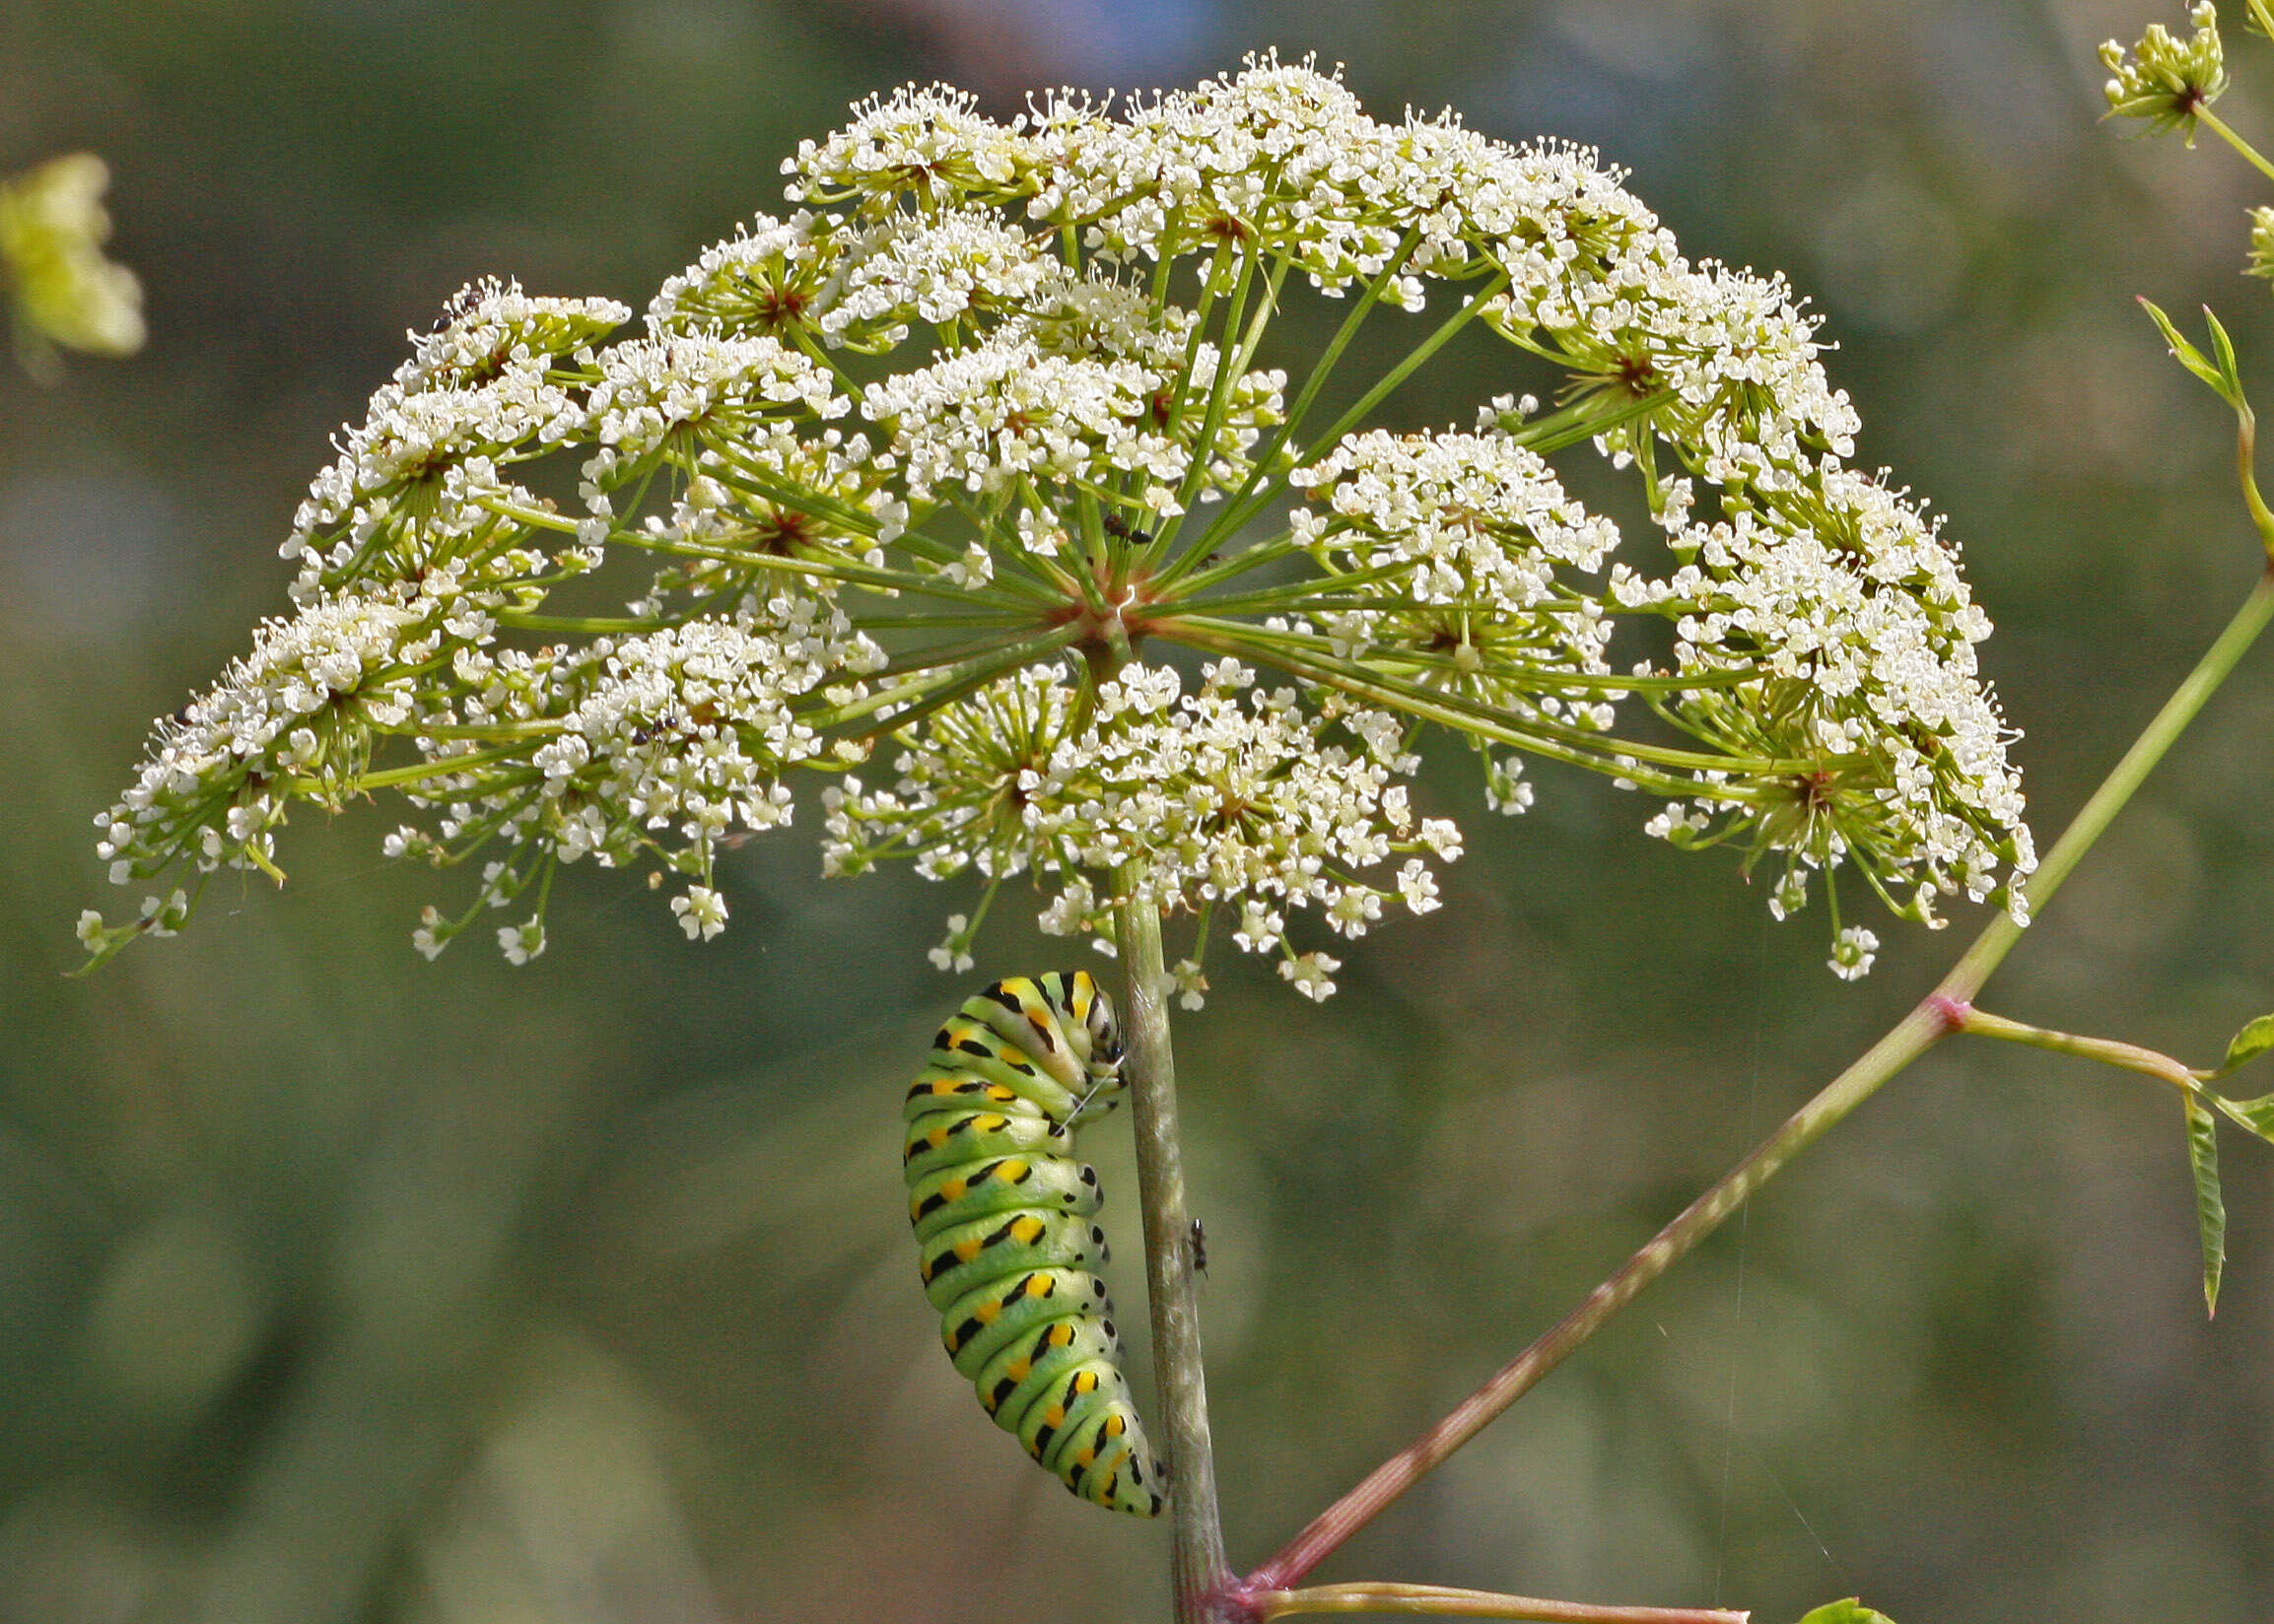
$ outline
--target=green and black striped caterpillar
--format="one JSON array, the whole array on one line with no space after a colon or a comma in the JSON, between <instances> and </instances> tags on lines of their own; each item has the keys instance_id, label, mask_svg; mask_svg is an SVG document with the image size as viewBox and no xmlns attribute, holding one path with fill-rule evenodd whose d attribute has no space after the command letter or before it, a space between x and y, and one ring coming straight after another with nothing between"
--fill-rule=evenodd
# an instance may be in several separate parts
<instances>
[{"instance_id":1,"label":"green and black striped caterpillar","mask_svg":"<svg viewBox=\"0 0 2274 1624\"><path fill-rule=\"evenodd\" d=\"M904 1165L926 1294L943 1317L943 1340L958 1371L975 1383L983 1408L1076 1496L1113 1510L1152 1518L1164 1508L1163 1473L1145 1439L1123 1373L1107 1289L1093 1271L1108 1257L1104 1234L1090 1219L1103 1201L1095 1170L1073 1159L1073 1129L1119 1103L1123 1045L1111 1002L1086 972L1001 980L968 1000L938 1033L927 1067L907 1093Z\"/></svg>"}]
</instances>

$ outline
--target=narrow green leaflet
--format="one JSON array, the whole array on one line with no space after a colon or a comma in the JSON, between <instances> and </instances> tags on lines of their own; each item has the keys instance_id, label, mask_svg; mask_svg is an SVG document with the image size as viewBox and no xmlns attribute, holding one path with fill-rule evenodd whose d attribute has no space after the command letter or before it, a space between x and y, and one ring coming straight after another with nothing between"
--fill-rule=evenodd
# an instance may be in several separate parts
<instances>
[{"instance_id":1,"label":"narrow green leaflet","mask_svg":"<svg viewBox=\"0 0 2274 1624\"><path fill-rule=\"evenodd\" d=\"M2261 1138L2274 1143L2274 1094L2244 1101L2230 1100L2213 1095L2210 1101L2230 1118Z\"/></svg>"},{"instance_id":2,"label":"narrow green leaflet","mask_svg":"<svg viewBox=\"0 0 2274 1624\"><path fill-rule=\"evenodd\" d=\"M2216 1075L2224 1076L2274 1049L2274 1013L2251 1020L2233 1039Z\"/></svg>"},{"instance_id":3,"label":"narrow green leaflet","mask_svg":"<svg viewBox=\"0 0 2274 1624\"><path fill-rule=\"evenodd\" d=\"M2194 1182L2204 1268L2204 1286L2208 1313L2214 1315L2224 1266L2226 1220L2218 1169L2215 1116L2192 1095L2181 1096L2186 1117L2188 1153Z\"/></svg>"},{"instance_id":4,"label":"narrow green leaflet","mask_svg":"<svg viewBox=\"0 0 2274 1624\"><path fill-rule=\"evenodd\" d=\"M1850 1597L1824 1605L1813 1610L1801 1620L1799 1624L1895 1624L1885 1614L1861 1604L1857 1598Z\"/></svg>"},{"instance_id":5,"label":"narrow green leaflet","mask_svg":"<svg viewBox=\"0 0 2274 1624\"><path fill-rule=\"evenodd\" d=\"M2175 325L2158 305L2143 298L2139 302L2156 324L2176 361L2238 412L2246 406L2232 345L2224 329L2207 305L2204 309L2217 358L2216 363L2179 333Z\"/></svg>"}]
</instances>

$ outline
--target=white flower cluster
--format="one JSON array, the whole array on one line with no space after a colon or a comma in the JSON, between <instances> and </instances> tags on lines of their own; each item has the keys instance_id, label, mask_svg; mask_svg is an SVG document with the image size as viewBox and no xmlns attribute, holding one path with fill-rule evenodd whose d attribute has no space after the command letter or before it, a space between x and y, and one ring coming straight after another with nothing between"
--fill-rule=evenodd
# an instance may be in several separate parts
<instances>
[{"instance_id":1,"label":"white flower cluster","mask_svg":"<svg viewBox=\"0 0 2274 1624\"><path fill-rule=\"evenodd\" d=\"M1031 232L1020 229L993 210L962 207L933 216L899 215L874 232L820 317L820 331L839 341L850 333L877 332L898 343L912 318L940 328L961 320L976 307L999 315L1022 312L1040 303L1045 292L1068 280L1066 265Z\"/></svg>"},{"instance_id":2,"label":"white flower cluster","mask_svg":"<svg viewBox=\"0 0 2274 1624\"><path fill-rule=\"evenodd\" d=\"M900 777L890 789L867 790L855 778L830 795L825 860L833 872L855 872L899 849L920 852L920 872L945 879L971 862L995 881L1032 871L1050 895L1039 923L1050 934L1088 933L1111 946L1111 902L1097 883L1109 875L1162 907L1209 914L1236 910L1235 943L1247 952L1280 954L1286 979L1313 998L1332 992L1333 959L1286 944L1287 913L1315 908L1331 930L1355 939L1394 905L1421 914L1439 906L1430 860L1458 857L1462 839L1450 820L1416 818L1402 778L1416 767L1393 715L1348 710L1331 719L1304 710L1295 689L1260 690L1253 671L1227 659L1209 667L1198 692L1186 694L1175 668L1133 664L1099 687L1088 715L1074 713L1071 685L1050 668L1031 669L1006 688L941 713L895 763ZM960 960L977 922L958 914L940 956ZM1365 876L1404 855L1395 875Z\"/></svg>"},{"instance_id":3,"label":"white flower cluster","mask_svg":"<svg viewBox=\"0 0 2274 1624\"><path fill-rule=\"evenodd\" d=\"M679 428L731 414L752 425L785 408L819 417L850 409L819 369L771 340L696 336L619 345L595 359L587 341L630 313L606 302L531 299L510 284L469 287L374 400L368 422L348 435L339 461L317 477L284 552L302 559L297 614L263 624L251 651L173 717L161 720L138 780L99 821L112 880L121 885L171 869L256 868L279 877L274 836L296 798L338 807L365 783L375 750L392 740L416 752L416 765L396 772L413 804L441 809L439 831L398 830L386 849L453 862L498 843L506 855L488 862L476 906L501 906L558 861L625 862L644 852L707 881L715 842L730 828L771 829L789 818L782 773L824 748L790 707L816 688L881 667L884 653L828 602L782 582L770 597L724 594L727 612L639 636L531 649L500 642L505 623L537 607L550 583L597 563L582 546L549 556L533 542L580 527L497 473L501 463L568 443L599 444L601 459L635 458ZM83 919L82 935L99 955L187 914L186 900L115 927ZM543 951L541 919L500 935L517 963ZM431 954L462 926L432 912L414 939Z\"/></svg>"},{"instance_id":4,"label":"white flower cluster","mask_svg":"<svg viewBox=\"0 0 2274 1624\"><path fill-rule=\"evenodd\" d=\"M414 338L414 353L372 398L364 423L347 431L336 461L316 476L280 553L303 564L293 597L307 605L365 581L414 580L436 563L473 559L526 543L521 527L500 520L498 504L540 507L539 499L505 480L500 468L540 455L583 432L586 420L580 390L594 343L630 317L630 309L612 301L531 297L515 284L486 281L461 291L436 329Z\"/></svg>"},{"instance_id":5,"label":"white flower cluster","mask_svg":"<svg viewBox=\"0 0 2274 1624\"><path fill-rule=\"evenodd\" d=\"M124 885L183 859L206 874L222 866L274 870L273 829L284 820L299 778L335 788L351 778L368 754L371 729L403 724L417 705L413 669L440 649L448 599L421 594L403 602L370 598L325 604L262 625L250 653L232 663L220 682L170 718L162 719L137 780L97 822L104 832L97 847L114 883Z\"/></svg>"},{"instance_id":6,"label":"white flower cluster","mask_svg":"<svg viewBox=\"0 0 2274 1624\"><path fill-rule=\"evenodd\" d=\"M1569 497L1542 456L1500 433L1395 436L1377 431L1345 438L1321 461L1289 476L1315 504L1290 515L1293 537L1333 572L1330 579L1349 599L1381 601L1383 608L1352 608L1325 618L1334 644L1345 655L1376 651L1385 667L1405 670L1424 686L1465 694L1517 714L1535 714L1604 730L1613 723L1613 708L1594 690L1559 679L1607 673L1605 654L1613 630L1595 591L1568 579L1573 573L1598 573L1619 538L1616 526Z\"/></svg>"},{"instance_id":7,"label":"white flower cluster","mask_svg":"<svg viewBox=\"0 0 2274 1624\"><path fill-rule=\"evenodd\" d=\"M836 270L841 247L827 227L817 236L815 217L802 211L785 221L763 216L738 230L735 237L707 248L694 265L667 278L646 311L645 322L651 332L661 334L717 330L732 333L775 334L795 328L819 303Z\"/></svg>"},{"instance_id":8,"label":"white flower cluster","mask_svg":"<svg viewBox=\"0 0 2274 1624\"><path fill-rule=\"evenodd\" d=\"M730 337L708 332L633 340L610 347L599 356L600 375L585 397L583 429L604 448L603 459L586 463L586 479L598 488L620 464L637 464L663 445L673 433L688 432L740 448L752 441L796 438L792 424L843 417L851 408L851 399L837 392L830 376L809 359L770 336Z\"/></svg>"},{"instance_id":9,"label":"white flower cluster","mask_svg":"<svg viewBox=\"0 0 2274 1624\"><path fill-rule=\"evenodd\" d=\"M717 844L735 831L761 833L790 823L793 797L782 778L788 770L820 757L828 746L792 710L796 701L839 673L872 671L885 655L835 608L805 595L784 593L729 620L698 620L640 637L601 640L574 653L468 650L454 662L465 697L449 720L456 735L504 725L536 742L510 766L485 760L418 786L408 798L441 814L434 835L407 825L388 839L389 854L471 852L468 837L503 843L508 855L489 864L476 907L503 907L556 863L590 857L601 867L628 865L648 856L698 882L673 908L690 934L716 935L725 911L711 885ZM417 934L418 945L432 957L473 914L451 923L433 915ZM440 769L479 755L430 738L421 740Z\"/></svg>"},{"instance_id":10,"label":"white flower cluster","mask_svg":"<svg viewBox=\"0 0 2274 1624\"><path fill-rule=\"evenodd\" d=\"M1298 913L1356 936L1393 905L1426 913L1458 831L1413 814L1405 784L1421 742L1447 731L1482 752L1487 805L1522 811L1526 753L1593 769L1664 799L1653 833L1782 861L1772 907L1799 908L1817 875L1849 867L1900 912L1927 918L1943 893L2015 900L2033 859L2005 729L1974 661L1986 628L1944 538L1908 496L1850 468L1856 414L1822 370L1814 324L1781 281L1693 262L1593 153L1557 144L1513 149L1443 117L1373 121L1335 77L1266 57L1239 74L1114 108L1066 94L1005 124L936 85L874 100L786 164L794 214L760 218L663 285L639 336L604 344L625 306L471 287L343 440L287 541L299 610L161 736L140 783L105 821L104 853L128 880L180 864L274 866L272 832L292 801L393 785L440 818L388 849L487 864L474 911L538 888L537 914L499 933L509 958L542 952L544 884L560 861L655 859L690 882L672 911L691 937L716 934L728 908L711 859L722 837L789 821L788 770L894 760L892 782L831 791L823 857L833 873L907 855L929 876L1034 877L1052 929L1104 933L1118 886L1233 925L1237 946L1279 953L1297 989L1324 997L1337 966L1285 940ZM1473 433L1386 434L1363 417L1461 330L1503 338L1556 402L1495 400ZM1586 442L1638 479L1674 564L1612 563L1616 527L1573 498L1548 458ZM1262 359L1270 319L1306 284L1342 302L1347 322L1299 387ZM1447 304L1376 385L1341 376L1358 322L1424 310ZM640 569L626 618L554 612L557 585ZM1860 975L1877 941L1835 922L1835 969ZM1168 643L1215 661L1193 693L1155 650ZM179 922L171 901L91 945ZM964 965L982 904L934 957ZM1198 949L1176 974L1188 997L1204 986ZM422 927L430 950L473 916ZM1631 655L1617 629L1656 621ZM1310 411L1357 399L1331 430Z\"/></svg>"},{"instance_id":11,"label":"white flower cluster","mask_svg":"<svg viewBox=\"0 0 2274 1624\"><path fill-rule=\"evenodd\" d=\"M1023 482L1043 486L1108 482L1130 475L1138 505L1153 514L1181 511L1177 494L1193 450L1162 425L1154 405L1171 380L1131 361L1048 354L1022 335L1005 338L866 386L863 414L889 432L891 454L903 469L911 502L930 501L941 487L960 486L971 493L998 493ZM1236 461L1278 409L1282 375L1255 373L1236 384L1214 473L1218 485L1236 480L1244 465ZM1215 353L1205 346L1196 359L1197 388L1213 382Z\"/></svg>"}]
</instances>

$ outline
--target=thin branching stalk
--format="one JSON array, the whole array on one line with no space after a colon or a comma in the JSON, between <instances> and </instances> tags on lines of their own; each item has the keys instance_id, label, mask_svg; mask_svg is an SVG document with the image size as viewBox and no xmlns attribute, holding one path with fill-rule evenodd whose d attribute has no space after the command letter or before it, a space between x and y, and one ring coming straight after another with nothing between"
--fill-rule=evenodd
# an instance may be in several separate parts
<instances>
[{"instance_id":1,"label":"thin branching stalk","mask_svg":"<svg viewBox=\"0 0 2274 1624\"><path fill-rule=\"evenodd\" d=\"M1960 1024L1982 985L2020 939L2021 927L2003 914L1989 924L1941 982L1873 1047L1678 1216L1555 1325L1495 1374L1419 1439L1372 1472L1245 1579L1246 1593L1282 1590L1297 1581L1544 1378L1793 1159ZM2041 910L2274 617L2274 569L2259 581L2229 625L2070 824L2029 884L2030 906Z\"/></svg>"},{"instance_id":2,"label":"thin branching stalk","mask_svg":"<svg viewBox=\"0 0 2274 1624\"><path fill-rule=\"evenodd\" d=\"M1406 1616L1442 1616L1535 1621L1539 1624L1747 1624L1749 1613L1732 1610L1601 1605L1514 1595L1444 1587L1383 1583L1353 1583L1252 1594L1245 1598L1254 1618L1262 1620L1305 1614L1355 1613Z\"/></svg>"},{"instance_id":3,"label":"thin branching stalk","mask_svg":"<svg viewBox=\"0 0 2274 1624\"><path fill-rule=\"evenodd\" d=\"M2029 1025L1964 1005L1953 1010L1958 1030L1969 1036L1985 1037L2093 1060L2168 1082L2188 1096L2200 1092L2208 1074L2188 1067L2171 1055L2121 1041L2086 1037Z\"/></svg>"},{"instance_id":4,"label":"thin branching stalk","mask_svg":"<svg viewBox=\"0 0 2274 1624\"><path fill-rule=\"evenodd\" d=\"M1171 1481L1170 1513L1177 1624L1213 1624L1225 1616L1219 1603L1230 1577L1223 1549L1211 1446L1183 1172L1159 909L1137 895L1137 877L1126 869L1117 882L1116 942L1126 973L1126 1072L1131 1092L1144 1239L1157 1398Z\"/></svg>"}]
</instances>

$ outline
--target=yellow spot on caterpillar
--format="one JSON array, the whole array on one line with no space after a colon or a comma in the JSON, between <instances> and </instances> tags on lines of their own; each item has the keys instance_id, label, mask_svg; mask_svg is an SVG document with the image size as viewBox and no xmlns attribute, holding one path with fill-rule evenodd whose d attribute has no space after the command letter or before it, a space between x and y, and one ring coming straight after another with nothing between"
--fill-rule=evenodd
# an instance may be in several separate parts
<instances>
[{"instance_id":1,"label":"yellow spot on caterpillar","mask_svg":"<svg viewBox=\"0 0 2274 1624\"><path fill-rule=\"evenodd\" d=\"M963 1179L959 1178L948 1181L940 1186L940 1193L949 1201L961 1200L967 1191L967 1184Z\"/></svg>"},{"instance_id":2,"label":"yellow spot on caterpillar","mask_svg":"<svg viewBox=\"0 0 2274 1624\"><path fill-rule=\"evenodd\" d=\"M979 1305L975 1313L975 1318L984 1325L992 1324L1000 1316L1001 1304L992 1301Z\"/></svg>"},{"instance_id":3,"label":"yellow spot on caterpillar","mask_svg":"<svg viewBox=\"0 0 2274 1624\"><path fill-rule=\"evenodd\" d=\"M1095 1453L1093 1449L1085 1447L1076 1453L1073 1462L1077 1467L1086 1468L1094 1462Z\"/></svg>"},{"instance_id":4,"label":"yellow spot on caterpillar","mask_svg":"<svg viewBox=\"0 0 2274 1624\"><path fill-rule=\"evenodd\" d=\"M1015 1184L1026 1178L1030 1171L1029 1166L1024 1160L1010 1160L999 1164L993 1177L999 1183Z\"/></svg>"},{"instance_id":5,"label":"yellow spot on caterpillar","mask_svg":"<svg viewBox=\"0 0 2274 1624\"><path fill-rule=\"evenodd\" d=\"M988 1098L1002 1102L1007 1102L1017 1097L1015 1091L1005 1085L992 1084L985 1089Z\"/></svg>"},{"instance_id":6,"label":"yellow spot on caterpillar","mask_svg":"<svg viewBox=\"0 0 2274 1624\"><path fill-rule=\"evenodd\" d=\"M973 1127L980 1132L995 1132L1006 1125L1006 1117L991 1114L986 1114L970 1118Z\"/></svg>"},{"instance_id":7,"label":"yellow spot on caterpillar","mask_svg":"<svg viewBox=\"0 0 2274 1624\"><path fill-rule=\"evenodd\" d=\"M1031 1216L1023 1216L1012 1223L1011 1230L1012 1238L1020 1244L1030 1246L1039 1240L1046 1229L1041 1221Z\"/></svg>"},{"instance_id":8,"label":"yellow spot on caterpillar","mask_svg":"<svg viewBox=\"0 0 2274 1624\"><path fill-rule=\"evenodd\" d=\"M1050 1296L1054 1289L1054 1283L1046 1277L1038 1274L1029 1277L1025 1284L1026 1294L1032 1298L1040 1298Z\"/></svg>"},{"instance_id":9,"label":"yellow spot on caterpillar","mask_svg":"<svg viewBox=\"0 0 2274 1624\"><path fill-rule=\"evenodd\" d=\"M1103 1430L1104 1436L1111 1438L1120 1438L1126 1430L1126 1421L1121 1415L1115 1414L1109 1418Z\"/></svg>"},{"instance_id":10,"label":"yellow spot on caterpillar","mask_svg":"<svg viewBox=\"0 0 2274 1624\"><path fill-rule=\"evenodd\" d=\"M1082 1371L1075 1379L1074 1387L1077 1392L1084 1394L1094 1391L1098 1385L1098 1379L1095 1373L1090 1371Z\"/></svg>"},{"instance_id":11,"label":"yellow spot on caterpillar","mask_svg":"<svg viewBox=\"0 0 2274 1624\"><path fill-rule=\"evenodd\" d=\"M927 1136L927 1141L933 1150L944 1148L949 1134L949 1129L945 1127L935 1127Z\"/></svg>"},{"instance_id":12,"label":"yellow spot on caterpillar","mask_svg":"<svg viewBox=\"0 0 2274 1624\"><path fill-rule=\"evenodd\" d=\"M1045 1412L1045 1422L1053 1429L1063 1426L1066 1412L1062 1404L1053 1403Z\"/></svg>"},{"instance_id":13,"label":"yellow spot on caterpillar","mask_svg":"<svg viewBox=\"0 0 2274 1624\"><path fill-rule=\"evenodd\" d=\"M975 1259L983 1249L983 1242L977 1238L969 1238L955 1244L953 1251L959 1261L967 1263Z\"/></svg>"},{"instance_id":14,"label":"yellow spot on caterpillar","mask_svg":"<svg viewBox=\"0 0 2274 1624\"><path fill-rule=\"evenodd\" d=\"M1006 1376L1014 1383L1024 1382L1032 1372L1031 1362L1027 1359L1021 1358L1012 1362L1006 1369Z\"/></svg>"},{"instance_id":15,"label":"yellow spot on caterpillar","mask_svg":"<svg viewBox=\"0 0 2274 1624\"><path fill-rule=\"evenodd\" d=\"M1073 1340L1073 1322L1067 1320L1060 1320L1053 1324L1048 1334L1048 1339L1054 1347L1066 1347Z\"/></svg>"}]
</instances>

